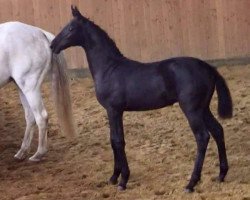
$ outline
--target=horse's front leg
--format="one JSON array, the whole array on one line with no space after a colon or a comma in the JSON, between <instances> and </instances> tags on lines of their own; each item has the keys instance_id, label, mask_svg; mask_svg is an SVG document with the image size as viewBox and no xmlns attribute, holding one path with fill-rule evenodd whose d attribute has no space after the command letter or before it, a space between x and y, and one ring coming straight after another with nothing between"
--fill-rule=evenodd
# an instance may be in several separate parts
<instances>
[{"instance_id":1,"label":"horse's front leg","mask_svg":"<svg viewBox=\"0 0 250 200\"><path fill-rule=\"evenodd\" d=\"M120 190L124 190L126 189L126 185L128 181L130 173L126 156L125 149L125 144L123 126L122 115L123 117L123 111L117 111L113 109L108 109L107 111L109 120L110 128L110 138L114 156L114 171L112 177L111 176L110 181L112 184L116 184L119 176L121 173L121 181L119 182L118 189Z\"/></svg>"}]
</instances>

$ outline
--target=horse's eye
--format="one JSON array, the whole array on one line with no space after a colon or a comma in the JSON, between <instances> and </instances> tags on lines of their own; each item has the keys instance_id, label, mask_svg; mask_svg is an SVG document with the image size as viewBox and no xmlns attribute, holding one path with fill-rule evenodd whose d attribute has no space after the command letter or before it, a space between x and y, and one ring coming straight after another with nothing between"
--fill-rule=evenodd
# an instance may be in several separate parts
<instances>
[{"instance_id":1,"label":"horse's eye","mask_svg":"<svg viewBox=\"0 0 250 200\"><path fill-rule=\"evenodd\" d=\"M72 31L73 29L73 27L69 27L69 31Z\"/></svg>"}]
</instances>

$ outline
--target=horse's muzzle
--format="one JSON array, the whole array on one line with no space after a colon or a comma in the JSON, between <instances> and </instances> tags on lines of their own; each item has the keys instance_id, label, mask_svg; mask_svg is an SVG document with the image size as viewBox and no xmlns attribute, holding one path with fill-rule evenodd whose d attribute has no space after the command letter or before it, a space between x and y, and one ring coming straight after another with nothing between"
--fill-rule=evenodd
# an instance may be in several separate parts
<instances>
[{"instance_id":1,"label":"horse's muzzle","mask_svg":"<svg viewBox=\"0 0 250 200\"><path fill-rule=\"evenodd\" d=\"M55 44L55 40L54 39L51 43L50 47L53 53L58 54L60 53L60 49L56 47L58 46Z\"/></svg>"}]
</instances>

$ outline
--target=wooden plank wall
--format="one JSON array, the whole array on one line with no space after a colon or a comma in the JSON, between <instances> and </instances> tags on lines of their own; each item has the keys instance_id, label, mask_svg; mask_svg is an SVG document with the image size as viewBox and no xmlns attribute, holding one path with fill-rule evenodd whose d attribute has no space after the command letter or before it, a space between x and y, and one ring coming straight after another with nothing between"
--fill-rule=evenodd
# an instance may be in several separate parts
<instances>
[{"instance_id":1,"label":"wooden plank wall","mask_svg":"<svg viewBox=\"0 0 250 200\"><path fill-rule=\"evenodd\" d=\"M40 27L55 34L68 22L71 17L70 4L77 5L84 14L103 28L116 41L117 45L125 55L133 59L144 61L153 61L174 56L192 56L199 57L203 59L219 59L250 56L250 0L0 0L0 22L15 20L20 21ZM78 48L72 48L66 51L68 62L72 68L83 67L87 67L87 63L82 49Z\"/></svg>"}]
</instances>

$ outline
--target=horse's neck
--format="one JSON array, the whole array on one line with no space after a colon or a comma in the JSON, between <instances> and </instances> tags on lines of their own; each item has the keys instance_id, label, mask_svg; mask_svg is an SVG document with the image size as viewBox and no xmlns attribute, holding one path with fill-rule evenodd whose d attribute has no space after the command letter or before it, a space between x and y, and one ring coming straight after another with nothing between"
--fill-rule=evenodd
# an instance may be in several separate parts
<instances>
[{"instance_id":1,"label":"horse's neck","mask_svg":"<svg viewBox=\"0 0 250 200\"><path fill-rule=\"evenodd\" d=\"M94 79L96 79L97 75L99 77L103 76L105 72L107 72L108 69L113 66L114 61L118 59L119 57L123 57L115 52L112 52L112 50L104 46L99 46L101 45L90 48L85 48L86 53L90 71Z\"/></svg>"},{"instance_id":2,"label":"horse's neck","mask_svg":"<svg viewBox=\"0 0 250 200\"><path fill-rule=\"evenodd\" d=\"M88 32L90 33L87 37L85 41L89 41L86 44L84 49L85 49L89 65L90 70L93 77L94 79L96 75L98 76L102 76L111 66L113 62L113 60L117 60L118 58L123 57L123 56L117 47L114 41L110 38L106 32L96 25L91 22L89 22L89 30Z\"/></svg>"}]
</instances>

